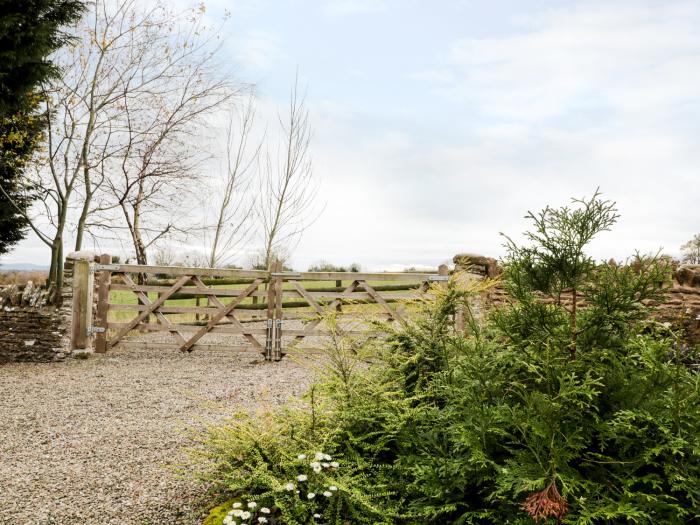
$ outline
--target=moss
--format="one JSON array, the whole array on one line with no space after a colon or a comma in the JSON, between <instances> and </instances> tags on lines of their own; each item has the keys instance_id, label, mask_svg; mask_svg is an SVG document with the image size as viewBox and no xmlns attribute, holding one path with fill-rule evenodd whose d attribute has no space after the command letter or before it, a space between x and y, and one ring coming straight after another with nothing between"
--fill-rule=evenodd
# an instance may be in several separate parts
<instances>
[{"instance_id":1,"label":"moss","mask_svg":"<svg viewBox=\"0 0 700 525\"><path fill-rule=\"evenodd\" d=\"M208 516L204 521L202 525L222 525L223 520L231 509L232 505L235 500L232 499L212 509Z\"/></svg>"}]
</instances>

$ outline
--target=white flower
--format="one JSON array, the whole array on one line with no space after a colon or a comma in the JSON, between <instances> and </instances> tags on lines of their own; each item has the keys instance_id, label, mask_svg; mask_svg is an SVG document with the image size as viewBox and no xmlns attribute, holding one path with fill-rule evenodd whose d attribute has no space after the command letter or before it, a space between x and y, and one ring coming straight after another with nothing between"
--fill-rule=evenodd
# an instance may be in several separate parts
<instances>
[{"instance_id":1,"label":"white flower","mask_svg":"<svg viewBox=\"0 0 700 525\"><path fill-rule=\"evenodd\" d=\"M321 515L319 514L314 514L313 517L319 519L317 518L321 518Z\"/></svg>"},{"instance_id":2,"label":"white flower","mask_svg":"<svg viewBox=\"0 0 700 525\"><path fill-rule=\"evenodd\" d=\"M306 454L299 454L298 457L298 459L303 460L307 458Z\"/></svg>"},{"instance_id":3,"label":"white flower","mask_svg":"<svg viewBox=\"0 0 700 525\"><path fill-rule=\"evenodd\" d=\"M249 507L247 508L253 509L257 507L257 503L255 502L249 502L247 506Z\"/></svg>"},{"instance_id":4,"label":"white flower","mask_svg":"<svg viewBox=\"0 0 700 525\"><path fill-rule=\"evenodd\" d=\"M329 486L329 490L332 491L337 491L338 489L338 487L333 485L334 486Z\"/></svg>"},{"instance_id":5,"label":"white flower","mask_svg":"<svg viewBox=\"0 0 700 525\"><path fill-rule=\"evenodd\" d=\"M325 491L324 493L323 491L323 495L326 497L330 497L334 494L333 493L329 491Z\"/></svg>"},{"instance_id":6,"label":"white flower","mask_svg":"<svg viewBox=\"0 0 700 525\"><path fill-rule=\"evenodd\" d=\"M312 492L307 494L307 498L310 500L314 498L316 495L316 494Z\"/></svg>"},{"instance_id":7,"label":"white flower","mask_svg":"<svg viewBox=\"0 0 700 525\"><path fill-rule=\"evenodd\" d=\"M236 509L241 507L243 505L239 502L235 502L234 504L233 502L232 508Z\"/></svg>"},{"instance_id":8,"label":"white flower","mask_svg":"<svg viewBox=\"0 0 700 525\"><path fill-rule=\"evenodd\" d=\"M256 520L260 523L266 523L268 522L267 518L263 517L258 517L258 520Z\"/></svg>"},{"instance_id":9,"label":"white flower","mask_svg":"<svg viewBox=\"0 0 700 525\"><path fill-rule=\"evenodd\" d=\"M305 481L309 478L307 477L309 476L301 474L303 475L301 475L297 476L297 480L301 482Z\"/></svg>"},{"instance_id":10,"label":"white flower","mask_svg":"<svg viewBox=\"0 0 700 525\"><path fill-rule=\"evenodd\" d=\"M329 461L333 459L332 458L330 455L326 454L323 455L325 456L321 459L327 460L325 461Z\"/></svg>"},{"instance_id":11,"label":"white flower","mask_svg":"<svg viewBox=\"0 0 700 525\"><path fill-rule=\"evenodd\" d=\"M284 488L286 489L284 490L290 491L294 490L295 487L293 483L287 483Z\"/></svg>"},{"instance_id":12,"label":"white flower","mask_svg":"<svg viewBox=\"0 0 700 525\"><path fill-rule=\"evenodd\" d=\"M250 518L251 514L250 512L246 511L244 512L242 512L242 514L240 516L242 520L246 520Z\"/></svg>"},{"instance_id":13,"label":"white flower","mask_svg":"<svg viewBox=\"0 0 700 525\"><path fill-rule=\"evenodd\" d=\"M233 516L240 517L241 517L244 511L240 509L239 509L232 511Z\"/></svg>"},{"instance_id":14,"label":"white flower","mask_svg":"<svg viewBox=\"0 0 700 525\"><path fill-rule=\"evenodd\" d=\"M311 462L310 465L311 467L315 469L315 468L320 467L320 463L318 462Z\"/></svg>"},{"instance_id":15,"label":"white flower","mask_svg":"<svg viewBox=\"0 0 700 525\"><path fill-rule=\"evenodd\" d=\"M321 464L323 468L327 468L331 465L329 463L325 462Z\"/></svg>"},{"instance_id":16,"label":"white flower","mask_svg":"<svg viewBox=\"0 0 700 525\"><path fill-rule=\"evenodd\" d=\"M315 455L315 459L320 461L325 459L325 454L321 452L317 452Z\"/></svg>"},{"instance_id":17,"label":"white flower","mask_svg":"<svg viewBox=\"0 0 700 525\"><path fill-rule=\"evenodd\" d=\"M330 463L330 466L334 468L338 468L339 467L339 463L334 461Z\"/></svg>"},{"instance_id":18,"label":"white flower","mask_svg":"<svg viewBox=\"0 0 700 525\"><path fill-rule=\"evenodd\" d=\"M321 472L322 469L320 465L316 467L313 467L314 472L317 473Z\"/></svg>"},{"instance_id":19,"label":"white flower","mask_svg":"<svg viewBox=\"0 0 700 525\"><path fill-rule=\"evenodd\" d=\"M262 507L260 510L261 513L268 514L271 512L269 508L265 507Z\"/></svg>"},{"instance_id":20,"label":"white flower","mask_svg":"<svg viewBox=\"0 0 700 525\"><path fill-rule=\"evenodd\" d=\"M230 516L226 516L223 521L223 524L228 525L230 525L232 522L232 517Z\"/></svg>"}]
</instances>

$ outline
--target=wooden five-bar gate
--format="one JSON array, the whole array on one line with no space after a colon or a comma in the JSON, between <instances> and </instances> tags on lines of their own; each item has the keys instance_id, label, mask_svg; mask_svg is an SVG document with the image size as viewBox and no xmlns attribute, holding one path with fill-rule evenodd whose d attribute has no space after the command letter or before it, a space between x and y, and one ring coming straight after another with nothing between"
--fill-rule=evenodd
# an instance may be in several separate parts
<instances>
[{"instance_id":1,"label":"wooden five-bar gate","mask_svg":"<svg viewBox=\"0 0 700 525\"><path fill-rule=\"evenodd\" d=\"M181 351L191 351L200 346L204 337L210 334L244 338L244 345L227 345L220 340L210 346L257 350L268 360L280 360L286 352L307 338L328 336L331 332L324 322L330 316L345 323L344 334L368 334L373 330L367 318L401 322L407 314L406 302L430 297L430 283L448 280L446 265L436 273L283 272L279 262L269 271L112 264L110 255L101 255L98 262L77 261L74 268L73 287L73 348L92 348L99 354L129 340L131 335L152 332L170 333Z\"/></svg>"}]
</instances>

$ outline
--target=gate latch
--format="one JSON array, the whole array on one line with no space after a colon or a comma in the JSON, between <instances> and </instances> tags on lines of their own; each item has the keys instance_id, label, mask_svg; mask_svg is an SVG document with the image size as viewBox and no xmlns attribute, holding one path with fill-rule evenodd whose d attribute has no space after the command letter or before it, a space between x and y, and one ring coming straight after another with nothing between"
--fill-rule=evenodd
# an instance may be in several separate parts
<instances>
[{"instance_id":1,"label":"gate latch","mask_svg":"<svg viewBox=\"0 0 700 525\"><path fill-rule=\"evenodd\" d=\"M105 270L109 271L118 272L120 269L120 265L116 264L100 264L98 263L93 265L94 270L96 271Z\"/></svg>"}]
</instances>

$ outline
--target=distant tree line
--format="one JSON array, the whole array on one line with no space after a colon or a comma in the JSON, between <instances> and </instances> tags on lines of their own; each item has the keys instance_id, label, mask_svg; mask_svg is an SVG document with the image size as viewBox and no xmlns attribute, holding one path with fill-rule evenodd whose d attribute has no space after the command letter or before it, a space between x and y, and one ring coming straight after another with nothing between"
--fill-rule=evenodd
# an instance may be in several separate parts
<instances>
[{"instance_id":1,"label":"distant tree line","mask_svg":"<svg viewBox=\"0 0 700 525\"><path fill-rule=\"evenodd\" d=\"M357 273L361 271L361 266L357 263L352 263L347 266L336 265L325 260L321 260L309 266L308 271L311 272L346 272Z\"/></svg>"}]
</instances>

